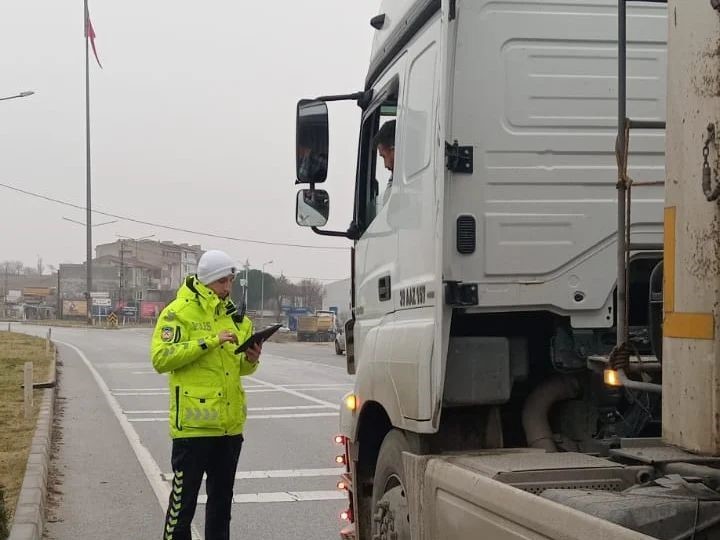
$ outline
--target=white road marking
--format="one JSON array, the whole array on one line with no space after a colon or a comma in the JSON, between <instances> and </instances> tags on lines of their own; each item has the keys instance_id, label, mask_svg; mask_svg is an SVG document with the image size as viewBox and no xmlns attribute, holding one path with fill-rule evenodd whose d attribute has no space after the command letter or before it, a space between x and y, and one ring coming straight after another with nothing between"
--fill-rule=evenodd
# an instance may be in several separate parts
<instances>
[{"instance_id":1,"label":"white road marking","mask_svg":"<svg viewBox=\"0 0 720 540\"><path fill-rule=\"evenodd\" d=\"M116 396L158 396L169 395L169 390L165 389L164 390L152 391L134 391L118 390L111 392ZM258 389L245 390L246 394L257 393L278 392L282 390L271 388L260 388Z\"/></svg>"},{"instance_id":2,"label":"white road marking","mask_svg":"<svg viewBox=\"0 0 720 540\"><path fill-rule=\"evenodd\" d=\"M308 469L276 470L236 471L235 480L259 479L276 478L320 477L329 476L340 476L345 472L345 468L334 468ZM162 478L169 483L173 480L173 473L163 473Z\"/></svg>"},{"instance_id":3,"label":"white road marking","mask_svg":"<svg viewBox=\"0 0 720 540\"><path fill-rule=\"evenodd\" d=\"M122 392L124 391L117 392L113 392L113 396L154 396L169 395L169 390L164 391L148 392Z\"/></svg>"},{"instance_id":4,"label":"white road marking","mask_svg":"<svg viewBox=\"0 0 720 540\"><path fill-rule=\"evenodd\" d=\"M338 417L340 412L322 412L320 413L300 413L257 415L248 415L246 419L277 419L300 418L325 417ZM169 417L165 416L164 417L132 418L127 419L130 422L167 422Z\"/></svg>"},{"instance_id":5,"label":"white road marking","mask_svg":"<svg viewBox=\"0 0 720 540\"><path fill-rule=\"evenodd\" d=\"M156 374L158 373L153 370L149 370L145 371L135 371L131 372L131 374L136 375Z\"/></svg>"},{"instance_id":6,"label":"white road marking","mask_svg":"<svg viewBox=\"0 0 720 540\"><path fill-rule=\"evenodd\" d=\"M141 442L139 436L123 413L122 409L105 382L93 365L79 348L67 342L55 340L55 342L68 347L75 351L80 357L92 375L96 383L104 395L109 406L120 425L145 475L153 490L163 512L166 511L170 493L170 488L168 484L162 481L162 472L147 448ZM202 539L195 526L192 526L192 535L194 540Z\"/></svg>"},{"instance_id":7,"label":"white road marking","mask_svg":"<svg viewBox=\"0 0 720 540\"><path fill-rule=\"evenodd\" d=\"M143 388L116 388L112 390L113 393L120 392L142 392L149 391L147 392L154 391L168 391L168 386L163 387Z\"/></svg>"},{"instance_id":8,"label":"white road marking","mask_svg":"<svg viewBox=\"0 0 720 540\"><path fill-rule=\"evenodd\" d=\"M290 492L271 492L244 494L236 494L233 498L233 503L237 504L258 503L282 503L312 501L343 500L348 498L347 494L338 490L330 491L312 491ZM198 504L207 504L207 495L202 494L198 496Z\"/></svg>"},{"instance_id":9,"label":"white road marking","mask_svg":"<svg viewBox=\"0 0 720 540\"><path fill-rule=\"evenodd\" d=\"M249 407L247 411L268 411L291 410L323 409L328 407L321 405L302 405L298 406L281 406L259 407ZM161 410L124 410L124 414L165 414L169 412L166 408Z\"/></svg>"},{"instance_id":10,"label":"white road marking","mask_svg":"<svg viewBox=\"0 0 720 540\"><path fill-rule=\"evenodd\" d=\"M323 405L329 408L338 409L340 408L338 404L328 402L300 392L296 390L289 389L266 381L261 380L255 377L246 377L246 379L263 386L296 396L315 403Z\"/></svg>"},{"instance_id":11,"label":"white road marking","mask_svg":"<svg viewBox=\"0 0 720 540\"><path fill-rule=\"evenodd\" d=\"M306 413L271 414L265 415L248 415L247 418L250 419L268 419L291 418L299 418L322 417L338 417L340 412L334 412Z\"/></svg>"},{"instance_id":12,"label":"white road marking","mask_svg":"<svg viewBox=\"0 0 720 540\"><path fill-rule=\"evenodd\" d=\"M292 389L310 389L333 388L352 388L352 383L337 383L327 384L303 383L301 384L280 384L274 385L279 388ZM122 392L146 392L169 391L167 386L161 387L139 388L116 388L112 389L113 393ZM245 390L252 389L267 389L267 383L263 384L242 385ZM145 372L136 372L140 374ZM151 374L155 372L147 372Z\"/></svg>"},{"instance_id":13,"label":"white road marking","mask_svg":"<svg viewBox=\"0 0 720 540\"><path fill-rule=\"evenodd\" d=\"M300 410L315 409L319 409L328 408L324 405L299 405L295 406L279 406L257 407L249 407L247 411L264 411L287 410Z\"/></svg>"}]
</instances>

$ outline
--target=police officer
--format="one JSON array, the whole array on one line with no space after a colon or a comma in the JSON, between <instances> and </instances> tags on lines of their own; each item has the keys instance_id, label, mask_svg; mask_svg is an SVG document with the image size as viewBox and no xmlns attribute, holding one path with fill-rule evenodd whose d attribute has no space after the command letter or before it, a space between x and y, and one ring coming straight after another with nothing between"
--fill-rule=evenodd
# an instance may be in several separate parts
<instances>
[{"instance_id":1,"label":"police officer","mask_svg":"<svg viewBox=\"0 0 720 540\"><path fill-rule=\"evenodd\" d=\"M162 540L191 540L191 527L203 474L207 474L206 483L207 498L205 532L205 540L228 540L234 479L243 440L243 428L247 411L241 377L256 372L262 347L257 345L240 354L235 354L236 347L252 335L252 322L239 313L229 297L236 271L235 264L223 251L210 250L200 258L196 275L187 277L174 300L160 314L152 339L151 352L153 367L160 373L169 373L170 399L170 431L173 443L171 461L174 475Z\"/></svg>"}]
</instances>

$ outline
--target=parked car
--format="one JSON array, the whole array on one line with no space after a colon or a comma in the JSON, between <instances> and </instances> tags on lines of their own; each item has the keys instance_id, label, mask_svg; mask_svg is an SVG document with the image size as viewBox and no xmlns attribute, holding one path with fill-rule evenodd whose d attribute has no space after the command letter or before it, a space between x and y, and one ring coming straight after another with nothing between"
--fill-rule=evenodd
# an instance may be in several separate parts
<instances>
[{"instance_id":1,"label":"parked car","mask_svg":"<svg viewBox=\"0 0 720 540\"><path fill-rule=\"evenodd\" d=\"M335 342L335 351L337 355L341 355L345 352L346 348L346 344L344 328L340 327L336 333L334 344Z\"/></svg>"}]
</instances>

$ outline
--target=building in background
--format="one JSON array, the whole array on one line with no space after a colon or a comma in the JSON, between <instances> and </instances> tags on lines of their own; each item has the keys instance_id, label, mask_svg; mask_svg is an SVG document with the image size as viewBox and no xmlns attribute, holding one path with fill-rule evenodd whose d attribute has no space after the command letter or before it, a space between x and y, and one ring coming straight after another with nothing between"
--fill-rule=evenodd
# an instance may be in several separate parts
<instances>
[{"instance_id":1,"label":"building in background","mask_svg":"<svg viewBox=\"0 0 720 540\"><path fill-rule=\"evenodd\" d=\"M199 259L203 252L201 245L177 244L167 241L120 239L112 243L101 244L96 247L96 255L98 259L121 267L126 275L125 269L139 269L137 273L127 272L132 275L132 281L127 282L133 285L137 283L141 290L166 290L176 291L185 277L196 272Z\"/></svg>"},{"instance_id":2,"label":"building in background","mask_svg":"<svg viewBox=\"0 0 720 540\"><path fill-rule=\"evenodd\" d=\"M57 303L56 292L57 278L55 274L49 275L41 275L37 274L27 275L13 274L5 271L0 274L0 285L2 292L0 306L0 317L15 319L48 319L54 317Z\"/></svg>"},{"instance_id":3,"label":"building in background","mask_svg":"<svg viewBox=\"0 0 720 540\"><path fill-rule=\"evenodd\" d=\"M335 311L341 322L347 321L351 314L351 279L346 279L329 283L324 286L323 306L323 310L330 310Z\"/></svg>"}]
</instances>

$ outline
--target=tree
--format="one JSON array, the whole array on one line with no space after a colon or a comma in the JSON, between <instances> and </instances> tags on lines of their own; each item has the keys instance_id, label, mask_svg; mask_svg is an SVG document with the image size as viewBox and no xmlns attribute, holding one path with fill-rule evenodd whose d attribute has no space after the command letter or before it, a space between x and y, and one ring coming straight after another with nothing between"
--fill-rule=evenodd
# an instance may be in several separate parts
<instances>
[{"instance_id":1,"label":"tree","mask_svg":"<svg viewBox=\"0 0 720 540\"><path fill-rule=\"evenodd\" d=\"M271 307L276 297L276 278L270 274L264 273L264 285L262 281L263 273L259 270L250 269L248 273L247 310L259 310L262 304L261 299L261 290L264 289L264 296L265 300L264 304L265 308ZM232 300L240 306L244 298L244 291L240 280L245 278L244 272L240 272L235 280L231 294Z\"/></svg>"},{"instance_id":2,"label":"tree","mask_svg":"<svg viewBox=\"0 0 720 540\"><path fill-rule=\"evenodd\" d=\"M314 310L322 309L322 302L324 295L324 287L319 281L312 279L303 279L297 286L297 293L303 300L304 306Z\"/></svg>"},{"instance_id":3,"label":"tree","mask_svg":"<svg viewBox=\"0 0 720 540\"><path fill-rule=\"evenodd\" d=\"M276 281L275 288L276 314L277 318L280 318L283 300L283 298L291 297L294 291L294 287L282 273Z\"/></svg>"},{"instance_id":4,"label":"tree","mask_svg":"<svg viewBox=\"0 0 720 540\"><path fill-rule=\"evenodd\" d=\"M12 275L19 275L23 272L24 264L20 261L16 261L8 260L0 263L0 269L2 269L2 272Z\"/></svg>"}]
</instances>

